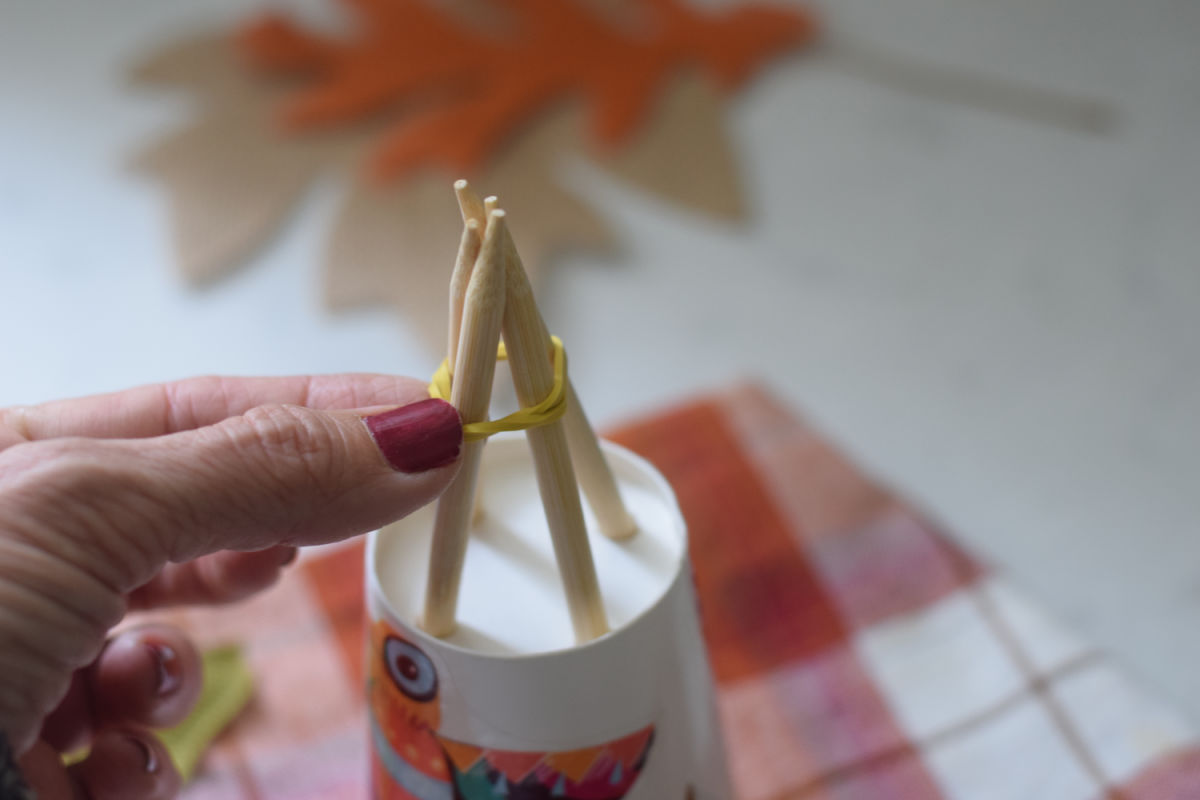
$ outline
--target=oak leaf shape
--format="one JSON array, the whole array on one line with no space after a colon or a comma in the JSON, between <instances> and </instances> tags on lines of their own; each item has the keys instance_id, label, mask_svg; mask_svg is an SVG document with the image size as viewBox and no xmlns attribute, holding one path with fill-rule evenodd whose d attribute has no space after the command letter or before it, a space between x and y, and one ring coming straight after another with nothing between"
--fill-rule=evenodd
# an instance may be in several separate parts
<instances>
[{"instance_id":1,"label":"oak leaf shape","mask_svg":"<svg viewBox=\"0 0 1200 800\"><path fill-rule=\"evenodd\" d=\"M343 39L311 32L282 17L267 15L232 37L209 35L175 43L143 62L133 74L136 84L188 91L198 102L195 118L142 152L136 163L167 185L174 239L183 274L195 284L215 280L249 259L280 227L319 177L330 172L347 181L325 255L324 296L334 309L380 303L396 307L434 351L444 346L445 288L460 229L449 182L465 173L484 191L500 195L514 222L518 245L534 278L554 251L581 246L611 251L617 242L607 225L563 184L563 161L582 158L671 202L724 219L740 219L744 213L736 160L725 132L723 97L774 55L809 41L812 21L796 11L744 5L724 12L698 12L673 0L636 0L605 13L581 0L476 0L453 9L432 0L342 0L359 26Z\"/></svg>"}]
</instances>

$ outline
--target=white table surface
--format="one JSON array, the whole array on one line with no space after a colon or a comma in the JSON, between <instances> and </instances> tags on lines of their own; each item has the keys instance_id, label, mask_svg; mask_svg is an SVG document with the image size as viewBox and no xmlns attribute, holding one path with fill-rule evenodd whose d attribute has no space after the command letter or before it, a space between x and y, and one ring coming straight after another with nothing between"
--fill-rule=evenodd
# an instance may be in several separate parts
<instances>
[{"instance_id":1,"label":"white table surface","mask_svg":"<svg viewBox=\"0 0 1200 800\"><path fill-rule=\"evenodd\" d=\"M849 76L822 58L792 61L771 72L733 104L732 133L755 217L745 226L716 225L665 206L580 164L566 178L613 221L629 247L626 262L564 258L542 293L550 323L571 345L573 375L593 417L602 423L744 377L762 377L869 469L929 509L974 548L1200 720L1200 157L1200 5L1188 0L839 0L824 7L840 35L934 61L1103 99L1119 109L1118 126L1106 136L1088 136L901 93ZM338 187L315 195L283 237L246 270L208 290L191 291L172 273L161 191L122 167L132 150L188 113L184 99L138 93L122 85L122 70L149 47L191 25L222 25L244 17L250 1L0 0L0 404L26 403L202 373L253 374L371 370L427 375L435 364L396 317L384 311L332 315L320 309L317 257Z\"/></svg>"}]
</instances>

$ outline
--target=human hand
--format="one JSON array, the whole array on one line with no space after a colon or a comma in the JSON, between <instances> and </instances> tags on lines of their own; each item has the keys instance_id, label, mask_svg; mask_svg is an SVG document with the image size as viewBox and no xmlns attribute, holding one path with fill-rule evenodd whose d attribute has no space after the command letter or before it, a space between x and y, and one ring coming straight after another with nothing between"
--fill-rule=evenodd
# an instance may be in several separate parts
<instances>
[{"instance_id":1,"label":"human hand","mask_svg":"<svg viewBox=\"0 0 1200 800\"><path fill-rule=\"evenodd\" d=\"M131 609L237 600L271 584L299 547L358 535L404 516L437 497L456 473L462 426L453 406L429 398L423 382L368 374L336 376L250 379L202 378L32 407L0 410L0 725L39 800L154 800L175 796L180 782L165 750L148 729L172 725L186 715L200 690L199 658L180 632L160 625L130 629L106 641L109 631ZM60 754L88 743L89 758L65 770Z\"/></svg>"}]
</instances>

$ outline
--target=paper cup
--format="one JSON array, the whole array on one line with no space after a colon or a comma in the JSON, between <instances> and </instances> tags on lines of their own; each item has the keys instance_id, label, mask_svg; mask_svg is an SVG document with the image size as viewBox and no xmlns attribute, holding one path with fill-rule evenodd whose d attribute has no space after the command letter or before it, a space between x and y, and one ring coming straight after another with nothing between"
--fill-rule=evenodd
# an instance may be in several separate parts
<instances>
[{"instance_id":1,"label":"paper cup","mask_svg":"<svg viewBox=\"0 0 1200 800\"><path fill-rule=\"evenodd\" d=\"M604 449L640 531L628 540L615 542L595 533L590 537L612 633L583 645L575 645L527 445L522 436L492 438L483 456L479 483L483 512L472 526L459 605L459 630L447 639L432 638L419 628L433 520L432 507L371 535L367 548L368 680L373 796L379 800L575 799L584 800L727 800L731 797L708 663L698 621L684 523L670 486L645 460L606 442Z\"/></svg>"}]
</instances>

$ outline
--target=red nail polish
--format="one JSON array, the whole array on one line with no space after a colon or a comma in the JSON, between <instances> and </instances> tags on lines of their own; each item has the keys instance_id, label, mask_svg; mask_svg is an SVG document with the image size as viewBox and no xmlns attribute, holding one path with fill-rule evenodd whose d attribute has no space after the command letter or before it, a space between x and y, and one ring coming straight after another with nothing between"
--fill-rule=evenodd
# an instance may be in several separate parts
<instances>
[{"instance_id":1,"label":"red nail polish","mask_svg":"<svg viewBox=\"0 0 1200 800\"><path fill-rule=\"evenodd\" d=\"M182 682L182 663L173 648L159 641L147 641L145 645L155 665L156 671L156 682L155 691L158 696L166 696L178 689Z\"/></svg>"},{"instance_id":2,"label":"red nail polish","mask_svg":"<svg viewBox=\"0 0 1200 800\"><path fill-rule=\"evenodd\" d=\"M152 774L158 772L159 768L159 762L154 750L148 743L137 737L133 736L127 736L125 737L141 751L143 759L143 767L146 772Z\"/></svg>"},{"instance_id":3,"label":"red nail polish","mask_svg":"<svg viewBox=\"0 0 1200 800\"><path fill-rule=\"evenodd\" d=\"M462 425L457 410L445 401L431 398L365 418L365 422L386 460L394 469L407 473L418 473L451 463L458 457L462 441Z\"/></svg>"}]
</instances>

